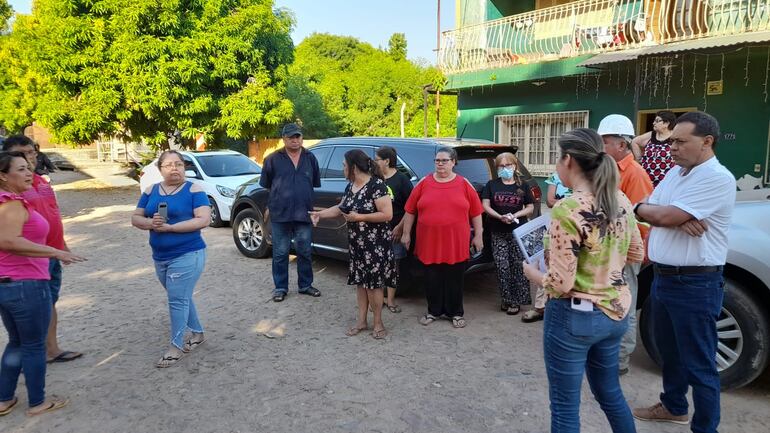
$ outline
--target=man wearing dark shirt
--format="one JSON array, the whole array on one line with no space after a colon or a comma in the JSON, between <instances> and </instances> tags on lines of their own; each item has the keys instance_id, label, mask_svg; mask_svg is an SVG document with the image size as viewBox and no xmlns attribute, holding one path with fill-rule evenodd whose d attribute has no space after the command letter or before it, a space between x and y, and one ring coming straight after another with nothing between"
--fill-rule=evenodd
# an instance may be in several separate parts
<instances>
[{"instance_id":1,"label":"man wearing dark shirt","mask_svg":"<svg viewBox=\"0 0 770 433\"><path fill-rule=\"evenodd\" d=\"M260 185L269 190L268 209L270 213L272 237L273 256L272 269L274 283L273 300L278 303L284 300L288 292L288 265L290 245L293 239L297 257L298 289L299 293L317 297L321 296L321 292L312 286L313 278L311 259L311 246L312 224L308 213L313 209L314 188L320 187L320 172L318 163L314 155L302 147L303 140L301 128L296 124L286 124L282 130L284 148L268 156L264 162L260 179Z\"/></svg>"}]
</instances>

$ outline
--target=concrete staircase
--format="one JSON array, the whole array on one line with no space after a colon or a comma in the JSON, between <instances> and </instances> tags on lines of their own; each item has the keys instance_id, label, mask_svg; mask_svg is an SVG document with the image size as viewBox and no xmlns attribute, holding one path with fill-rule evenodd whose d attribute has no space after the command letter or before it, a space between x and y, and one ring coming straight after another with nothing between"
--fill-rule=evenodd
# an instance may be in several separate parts
<instances>
[{"instance_id":1,"label":"concrete staircase","mask_svg":"<svg viewBox=\"0 0 770 433\"><path fill-rule=\"evenodd\" d=\"M139 184L135 181L128 176L130 168L126 165L111 161L103 161L99 160L97 150L90 148L49 148L47 149L41 149L51 160L55 165L61 169L70 169L79 171L95 179L112 186L119 187L137 185Z\"/></svg>"}]
</instances>

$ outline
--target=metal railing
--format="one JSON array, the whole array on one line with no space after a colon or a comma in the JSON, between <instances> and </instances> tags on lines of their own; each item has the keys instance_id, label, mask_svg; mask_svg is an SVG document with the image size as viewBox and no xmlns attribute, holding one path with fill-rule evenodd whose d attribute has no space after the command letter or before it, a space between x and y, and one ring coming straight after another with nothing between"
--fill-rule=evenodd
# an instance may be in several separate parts
<instances>
[{"instance_id":1,"label":"metal railing","mask_svg":"<svg viewBox=\"0 0 770 433\"><path fill-rule=\"evenodd\" d=\"M558 6L536 10L442 33L438 64L446 74L466 72L567 58L576 56L694 39L754 32L770 31L770 0L582 0Z\"/></svg>"}]
</instances>

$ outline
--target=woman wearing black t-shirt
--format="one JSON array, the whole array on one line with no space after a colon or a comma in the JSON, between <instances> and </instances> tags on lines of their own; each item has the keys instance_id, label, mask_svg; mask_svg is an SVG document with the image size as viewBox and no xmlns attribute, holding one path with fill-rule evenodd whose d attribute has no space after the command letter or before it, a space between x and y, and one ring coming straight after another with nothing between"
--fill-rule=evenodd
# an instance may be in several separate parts
<instances>
[{"instance_id":1,"label":"woman wearing black t-shirt","mask_svg":"<svg viewBox=\"0 0 770 433\"><path fill-rule=\"evenodd\" d=\"M533 213L534 209L532 193L528 185L522 182L517 170L517 162L514 155L506 152L497 156L495 160L499 178L488 181L482 192L482 204L489 217L488 229L491 233L491 244L499 281L499 286L502 298L501 309L510 315L518 314L522 305L531 303L529 283L524 275L522 266L523 256L513 235L513 230L525 222L527 217Z\"/></svg>"},{"instance_id":2,"label":"woman wearing black t-shirt","mask_svg":"<svg viewBox=\"0 0 770 433\"><path fill-rule=\"evenodd\" d=\"M397 155L396 150L389 146L381 146L376 152L375 161L379 166L392 201L393 216L390 222L390 226L392 231L394 256L396 261L396 266L400 274L400 259L405 258L408 252L400 242L402 231L402 219L405 213L404 207L412 191L413 186L410 180L407 176L396 169ZM387 287L386 306L391 313L400 313L401 309L395 302L396 287Z\"/></svg>"}]
</instances>

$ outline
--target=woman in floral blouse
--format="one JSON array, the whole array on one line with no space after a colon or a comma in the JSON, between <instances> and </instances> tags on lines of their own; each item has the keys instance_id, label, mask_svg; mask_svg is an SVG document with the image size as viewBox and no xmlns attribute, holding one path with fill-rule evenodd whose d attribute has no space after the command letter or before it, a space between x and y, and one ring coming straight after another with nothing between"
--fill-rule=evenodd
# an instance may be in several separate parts
<instances>
[{"instance_id":1,"label":"woman in floral blouse","mask_svg":"<svg viewBox=\"0 0 770 433\"><path fill-rule=\"evenodd\" d=\"M387 334L381 316L385 287L396 287L397 277L391 239L391 231L388 223L392 217L392 203L385 184L380 177L377 164L362 151L355 149L345 153L343 165L344 174L350 182L346 189L340 204L318 212L311 212L311 219L315 225L322 218L333 218L342 215L347 222L349 237L349 271L348 284L357 286L358 322L345 333L349 336L353 336L368 328L367 321L367 313L370 306L374 316L374 326L372 336L376 339L383 339Z\"/></svg>"},{"instance_id":2,"label":"woman in floral blouse","mask_svg":"<svg viewBox=\"0 0 770 433\"><path fill-rule=\"evenodd\" d=\"M585 373L595 397L604 411L614 433L636 432L634 421L619 384L618 366L620 341L628 326L627 314L631 301L630 291L623 275L623 268L627 261L642 262L643 246L629 200L618 190L619 175L613 158L604 152L601 137L593 130L581 128L566 133L558 140L562 155L557 164L557 171L564 184L573 190L572 196L563 199L554 207L547 245L548 268L545 274L529 264L523 266L528 280L542 285L550 298L546 307L543 342L551 405L551 431L579 432L579 411L581 383Z\"/></svg>"}]
</instances>

